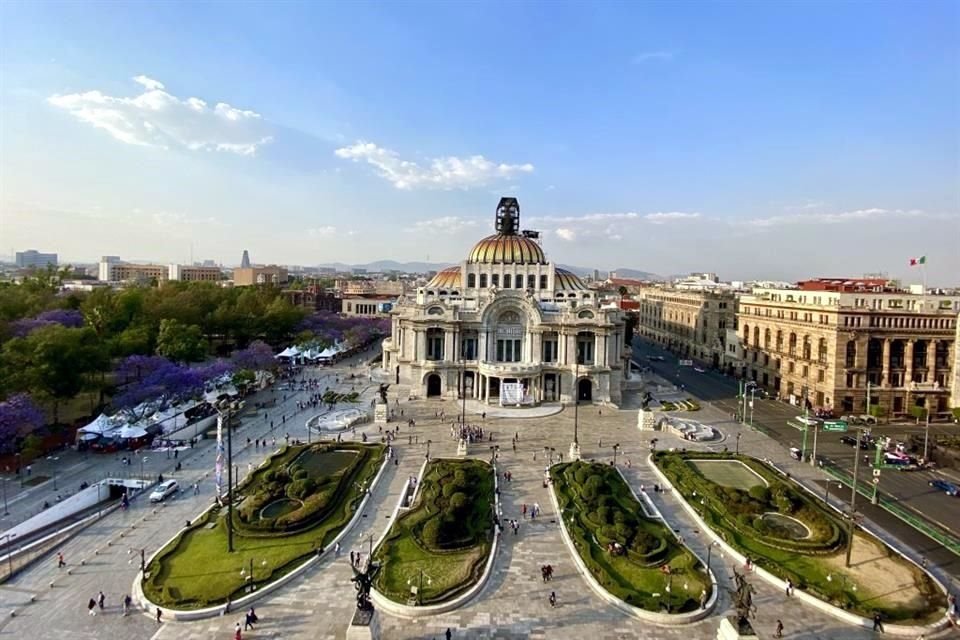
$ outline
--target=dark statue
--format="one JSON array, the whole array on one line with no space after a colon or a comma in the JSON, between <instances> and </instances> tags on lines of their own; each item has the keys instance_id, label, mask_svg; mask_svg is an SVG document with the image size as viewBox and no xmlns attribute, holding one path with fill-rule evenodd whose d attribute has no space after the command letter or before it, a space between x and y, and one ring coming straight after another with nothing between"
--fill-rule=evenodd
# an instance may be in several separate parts
<instances>
[{"instance_id":1,"label":"dark statue","mask_svg":"<svg viewBox=\"0 0 960 640\"><path fill-rule=\"evenodd\" d=\"M650 402L652 401L652 395L650 392L646 392L642 400L642 409L647 410Z\"/></svg>"},{"instance_id":2,"label":"dark statue","mask_svg":"<svg viewBox=\"0 0 960 640\"><path fill-rule=\"evenodd\" d=\"M381 403L385 404L388 402L387 397L387 391L390 385L385 383L381 383L379 387L379 391L380 399Z\"/></svg>"},{"instance_id":3,"label":"dark statue","mask_svg":"<svg viewBox=\"0 0 960 640\"><path fill-rule=\"evenodd\" d=\"M751 616L755 616L756 612L756 607L753 603L752 597L754 590L753 586L747 582L745 575L741 574L734 567L734 579L736 586L733 599L737 614L736 613L738 632L744 635L753 633L752 626L749 620Z\"/></svg>"},{"instance_id":4,"label":"dark statue","mask_svg":"<svg viewBox=\"0 0 960 640\"><path fill-rule=\"evenodd\" d=\"M375 577L381 568L379 563L369 562L365 570L362 571L355 567L353 567L354 576L351 580L354 584L357 594L356 598L357 604L357 609L363 611L372 611L373 607L369 596L373 581Z\"/></svg>"}]
</instances>

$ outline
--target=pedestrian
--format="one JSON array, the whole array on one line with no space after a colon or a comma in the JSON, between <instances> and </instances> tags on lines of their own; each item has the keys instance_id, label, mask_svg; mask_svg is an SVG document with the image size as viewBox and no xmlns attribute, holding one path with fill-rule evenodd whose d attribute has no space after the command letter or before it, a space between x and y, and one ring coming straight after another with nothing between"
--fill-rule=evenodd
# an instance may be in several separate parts
<instances>
[{"instance_id":1,"label":"pedestrian","mask_svg":"<svg viewBox=\"0 0 960 640\"><path fill-rule=\"evenodd\" d=\"M335 547L335 557L339 557L341 546L339 542L336 542Z\"/></svg>"},{"instance_id":2,"label":"pedestrian","mask_svg":"<svg viewBox=\"0 0 960 640\"><path fill-rule=\"evenodd\" d=\"M602 448L602 439L599 439L598 442L598 448Z\"/></svg>"},{"instance_id":3,"label":"pedestrian","mask_svg":"<svg viewBox=\"0 0 960 640\"><path fill-rule=\"evenodd\" d=\"M791 579L787 579L786 583L785 594L788 597L793 595L793 584Z\"/></svg>"},{"instance_id":4,"label":"pedestrian","mask_svg":"<svg viewBox=\"0 0 960 640\"><path fill-rule=\"evenodd\" d=\"M775 637L780 638L782 637L783 630L784 628L782 621L778 618L776 626Z\"/></svg>"},{"instance_id":5,"label":"pedestrian","mask_svg":"<svg viewBox=\"0 0 960 640\"><path fill-rule=\"evenodd\" d=\"M158 607L157 606L156 613L156 621L158 624L162 622L162 610Z\"/></svg>"},{"instance_id":6,"label":"pedestrian","mask_svg":"<svg viewBox=\"0 0 960 640\"><path fill-rule=\"evenodd\" d=\"M66 565L63 554L62 552L58 552L57 555L58 565L58 569L62 568Z\"/></svg>"},{"instance_id":7,"label":"pedestrian","mask_svg":"<svg viewBox=\"0 0 960 640\"><path fill-rule=\"evenodd\" d=\"M350 561L352 566L355 566L356 562L355 557L357 556L356 555L355 551L351 550L350 555Z\"/></svg>"},{"instance_id":8,"label":"pedestrian","mask_svg":"<svg viewBox=\"0 0 960 640\"><path fill-rule=\"evenodd\" d=\"M104 609L105 596L103 592L99 591L97 599L98 606L101 611Z\"/></svg>"},{"instance_id":9,"label":"pedestrian","mask_svg":"<svg viewBox=\"0 0 960 640\"><path fill-rule=\"evenodd\" d=\"M449 628L447 628L445 634L445 636L446 640L451 640L452 636L452 630Z\"/></svg>"},{"instance_id":10,"label":"pedestrian","mask_svg":"<svg viewBox=\"0 0 960 640\"><path fill-rule=\"evenodd\" d=\"M556 597L555 592L551 591L551 593L548 599L551 607L555 607L557 598Z\"/></svg>"},{"instance_id":11,"label":"pedestrian","mask_svg":"<svg viewBox=\"0 0 960 640\"><path fill-rule=\"evenodd\" d=\"M878 631L881 633L885 633L884 628L882 622L882 617L880 613L876 612L873 617L873 631Z\"/></svg>"},{"instance_id":12,"label":"pedestrian","mask_svg":"<svg viewBox=\"0 0 960 640\"><path fill-rule=\"evenodd\" d=\"M130 607L132 603L132 597L128 594L124 596L122 608L123 616L127 616L129 612Z\"/></svg>"},{"instance_id":13,"label":"pedestrian","mask_svg":"<svg viewBox=\"0 0 960 640\"><path fill-rule=\"evenodd\" d=\"M234 637L235 640L242 640L242 631L241 626L239 622L237 622L235 626L235 630Z\"/></svg>"},{"instance_id":14,"label":"pedestrian","mask_svg":"<svg viewBox=\"0 0 960 640\"><path fill-rule=\"evenodd\" d=\"M253 622L251 618L249 611L245 616L244 629L245 630L249 629L253 629Z\"/></svg>"},{"instance_id":15,"label":"pedestrian","mask_svg":"<svg viewBox=\"0 0 960 640\"><path fill-rule=\"evenodd\" d=\"M88 602L88 615L92 616L96 616L96 601L91 597Z\"/></svg>"}]
</instances>

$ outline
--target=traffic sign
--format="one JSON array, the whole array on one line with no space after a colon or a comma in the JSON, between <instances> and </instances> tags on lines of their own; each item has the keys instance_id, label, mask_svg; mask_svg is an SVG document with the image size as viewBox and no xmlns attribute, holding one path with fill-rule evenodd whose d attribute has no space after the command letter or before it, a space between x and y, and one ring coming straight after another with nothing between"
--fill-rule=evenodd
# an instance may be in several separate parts
<instances>
[{"instance_id":1,"label":"traffic sign","mask_svg":"<svg viewBox=\"0 0 960 640\"><path fill-rule=\"evenodd\" d=\"M881 474L881 469L874 469L873 472L873 476L875 477L879 477Z\"/></svg>"},{"instance_id":2,"label":"traffic sign","mask_svg":"<svg viewBox=\"0 0 960 640\"><path fill-rule=\"evenodd\" d=\"M678 366L692 366L693 364L693 360L691 359L680 359L678 362Z\"/></svg>"},{"instance_id":3,"label":"traffic sign","mask_svg":"<svg viewBox=\"0 0 960 640\"><path fill-rule=\"evenodd\" d=\"M840 432L847 432L848 430L847 422L842 420L829 420L824 422L823 431Z\"/></svg>"}]
</instances>

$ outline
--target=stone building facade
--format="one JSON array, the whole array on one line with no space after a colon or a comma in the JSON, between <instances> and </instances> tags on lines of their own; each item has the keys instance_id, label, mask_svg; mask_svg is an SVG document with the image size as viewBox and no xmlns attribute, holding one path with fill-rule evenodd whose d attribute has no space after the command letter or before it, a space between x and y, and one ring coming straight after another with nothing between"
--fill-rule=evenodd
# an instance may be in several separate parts
<instances>
[{"instance_id":1,"label":"stone building facade","mask_svg":"<svg viewBox=\"0 0 960 640\"><path fill-rule=\"evenodd\" d=\"M460 265L443 270L413 295L401 298L392 313L392 334L383 344L383 366L399 384L409 385L413 394L422 396L469 397L488 403L535 405L541 403L583 401L616 405L620 403L628 351L624 342L624 318L616 305L603 305L578 277L548 261L533 232L519 231L519 205L515 198L502 198L496 211L496 233L479 241Z\"/></svg>"},{"instance_id":2,"label":"stone building facade","mask_svg":"<svg viewBox=\"0 0 960 640\"><path fill-rule=\"evenodd\" d=\"M910 415L911 407L925 407L933 416L944 417L949 413L951 388L956 375L957 326L960 296L921 295L891 288L835 291L818 290L808 282L803 289L757 289L739 300L738 329L744 349L743 377L751 378L777 396L801 406L805 400L812 407L829 407L840 413L865 413L867 384L871 384L871 404L879 404L882 414L896 418Z\"/></svg>"},{"instance_id":3,"label":"stone building facade","mask_svg":"<svg viewBox=\"0 0 960 640\"><path fill-rule=\"evenodd\" d=\"M699 360L719 369L728 361L726 342L727 330L735 328L737 298L732 291L684 290L668 287L643 287L635 297L639 302L639 334L678 353L681 357Z\"/></svg>"}]
</instances>

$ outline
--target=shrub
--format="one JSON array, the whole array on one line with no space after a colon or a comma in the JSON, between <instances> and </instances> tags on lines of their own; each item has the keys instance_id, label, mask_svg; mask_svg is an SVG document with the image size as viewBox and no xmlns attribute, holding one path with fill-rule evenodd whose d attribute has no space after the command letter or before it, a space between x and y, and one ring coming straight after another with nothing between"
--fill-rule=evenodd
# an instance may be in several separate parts
<instances>
[{"instance_id":1,"label":"shrub","mask_svg":"<svg viewBox=\"0 0 960 640\"><path fill-rule=\"evenodd\" d=\"M461 492L455 492L450 498L450 508L453 512L458 513L462 512L468 506L468 499L466 494Z\"/></svg>"},{"instance_id":2,"label":"shrub","mask_svg":"<svg viewBox=\"0 0 960 640\"><path fill-rule=\"evenodd\" d=\"M427 521L421 531L421 536L423 543L429 547L437 547L438 545L440 526L440 520L435 517Z\"/></svg>"},{"instance_id":3,"label":"shrub","mask_svg":"<svg viewBox=\"0 0 960 640\"><path fill-rule=\"evenodd\" d=\"M288 485L286 493L287 493L288 497L299 500L302 500L311 494L315 487L314 481L308 478L304 478L300 479L296 479Z\"/></svg>"},{"instance_id":4,"label":"shrub","mask_svg":"<svg viewBox=\"0 0 960 640\"><path fill-rule=\"evenodd\" d=\"M461 486L466 486L467 480L466 472L462 469L457 469L454 474L454 484Z\"/></svg>"},{"instance_id":5,"label":"shrub","mask_svg":"<svg viewBox=\"0 0 960 640\"><path fill-rule=\"evenodd\" d=\"M456 493L460 491L463 487L458 485L452 481L443 485L441 491L442 495L446 498L450 498Z\"/></svg>"},{"instance_id":6,"label":"shrub","mask_svg":"<svg viewBox=\"0 0 960 640\"><path fill-rule=\"evenodd\" d=\"M749 493L750 497L765 505L770 503L770 491L768 487L758 485L750 488Z\"/></svg>"},{"instance_id":7,"label":"shrub","mask_svg":"<svg viewBox=\"0 0 960 640\"><path fill-rule=\"evenodd\" d=\"M596 511L596 519L601 525L608 524L612 522L611 518L612 512L610 508L606 506L600 506Z\"/></svg>"}]
</instances>

